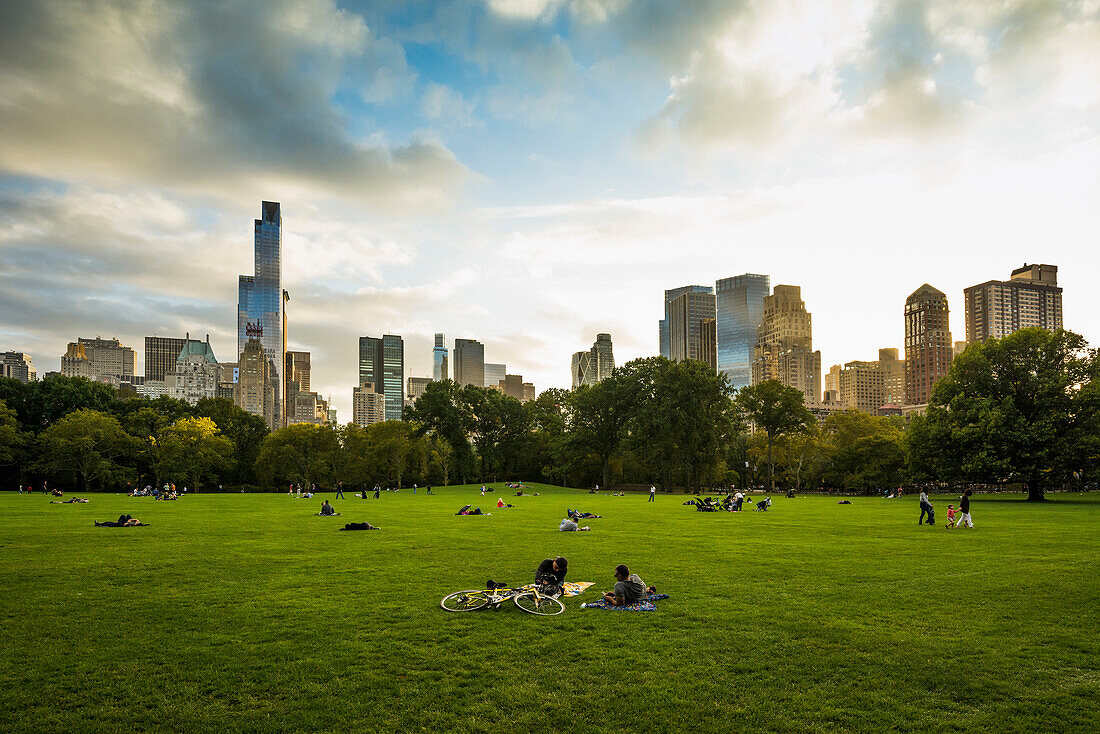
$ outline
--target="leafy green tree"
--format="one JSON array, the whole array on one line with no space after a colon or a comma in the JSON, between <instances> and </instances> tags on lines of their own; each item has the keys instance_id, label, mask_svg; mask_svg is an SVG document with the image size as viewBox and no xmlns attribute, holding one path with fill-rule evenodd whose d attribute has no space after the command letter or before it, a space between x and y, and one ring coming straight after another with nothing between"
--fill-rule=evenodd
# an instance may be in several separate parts
<instances>
[{"instance_id":1,"label":"leafy green tree","mask_svg":"<svg viewBox=\"0 0 1100 734\"><path fill-rule=\"evenodd\" d=\"M506 473L510 463L517 460L528 433L528 417L519 401L498 391L467 384L461 391L461 396L473 418L471 433L477 450L480 464L480 477L482 481L499 472Z\"/></svg>"},{"instance_id":2,"label":"leafy green tree","mask_svg":"<svg viewBox=\"0 0 1100 734\"><path fill-rule=\"evenodd\" d=\"M229 439L234 445L234 463L235 471L230 481L240 484L252 484L256 483L255 465L263 440L270 432L265 420L261 417L244 410L227 398L204 398L199 400L195 408L195 415L208 417L213 420L222 435Z\"/></svg>"},{"instance_id":3,"label":"leafy green tree","mask_svg":"<svg viewBox=\"0 0 1100 734\"><path fill-rule=\"evenodd\" d=\"M612 458L622 445L628 424L633 415L633 399L637 382L626 376L633 363L629 363L595 385L582 385L572 392L570 399L570 412L572 416L568 444L572 460L576 464L582 464L587 457L591 457L599 468L600 476L604 487L610 487L611 465Z\"/></svg>"},{"instance_id":4,"label":"leafy green tree","mask_svg":"<svg viewBox=\"0 0 1100 734\"><path fill-rule=\"evenodd\" d=\"M367 427L366 432L370 441L376 465L387 483L391 483L396 488L400 489L413 444L413 430L407 423L400 421L384 421Z\"/></svg>"},{"instance_id":5,"label":"leafy green tree","mask_svg":"<svg viewBox=\"0 0 1100 734\"><path fill-rule=\"evenodd\" d=\"M7 406L4 401L0 399L0 466L11 466L19 464L24 459L24 451L27 444L27 437L21 429L16 412Z\"/></svg>"},{"instance_id":6,"label":"leafy green tree","mask_svg":"<svg viewBox=\"0 0 1100 734\"><path fill-rule=\"evenodd\" d=\"M775 440L778 436L806 432L814 423L814 417L805 406L802 392L794 388L786 386L775 380L768 380L757 384L744 387L739 390L735 399L735 404L745 419L764 431L767 439L767 460L769 471L769 486L772 492L775 488L775 468L773 452Z\"/></svg>"},{"instance_id":7,"label":"leafy green tree","mask_svg":"<svg viewBox=\"0 0 1100 734\"><path fill-rule=\"evenodd\" d=\"M405 419L415 425L417 436L430 435L438 437L450 447L452 466L459 474L463 484L466 480L466 476L473 454L468 437L474 428L474 417L467 402L462 397L462 389L452 380L430 382L414 405L406 410Z\"/></svg>"},{"instance_id":8,"label":"leafy green tree","mask_svg":"<svg viewBox=\"0 0 1100 734\"><path fill-rule=\"evenodd\" d=\"M289 482L299 482L304 488L316 484L332 484L332 453L341 450L336 432L330 428L302 422L273 431L263 440L256 463L256 470L261 479L271 484L281 484Z\"/></svg>"},{"instance_id":9,"label":"leafy green tree","mask_svg":"<svg viewBox=\"0 0 1100 734\"><path fill-rule=\"evenodd\" d=\"M73 471L79 476L82 490L87 491L92 481L98 481L101 487L107 484L120 485L134 479L134 470L126 464L142 449L141 443L123 430L114 416L88 409L80 409L59 418L40 434L39 443L42 467L50 472Z\"/></svg>"},{"instance_id":10,"label":"leafy green tree","mask_svg":"<svg viewBox=\"0 0 1100 734\"><path fill-rule=\"evenodd\" d=\"M829 485L847 489L867 489L891 487L903 483L905 464L904 431L899 419L873 416L852 410L828 416L821 427L828 458L823 478Z\"/></svg>"},{"instance_id":11,"label":"leafy green tree","mask_svg":"<svg viewBox=\"0 0 1100 734\"><path fill-rule=\"evenodd\" d=\"M567 427L571 418L569 411L569 391L558 388L550 388L539 394L537 398L524 404L528 423L531 427L529 462L530 475L549 481L556 481L562 485L568 484L569 463L566 444L567 434Z\"/></svg>"},{"instance_id":12,"label":"leafy green tree","mask_svg":"<svg viewBox=\"0 0 1100 734\"><path fill-rule=\"evenodd\" d=\"M1100 452L1100 354L1076 333L1029 328L980 344L973 344L954 360L947 376L936 383L926 415L913 421L907 445L913 470L919 477L941 481L980 482L1016 481L1025 485L1029 501L1043 501L1046 489L1073 482L1090 458Z\"/></svg>"},{"instance_id":13,"label":"leafy green tree","mask_svg":"<svg viewBox=\"0 0 1100 734\"><path fill-rule=\"evenodd\" d=\"M0 378L0 396L17 414L22 425L36 435L62 417L80 409L87 409L110 413L117 396L117 390L111 386L82 378L53 375L41 380L25 384L10 378Z\"/></svg>"},{"instance_id":14,"label":"leafy green tree","mask_svg":"<svg viewBox=\"0 0 1100 734\"><path fill-rule=\"evenodd\" d=\"M159 459L158 463L161 477L180 477L197 492L205 478L216 480L218 473L228 471L233 465L234 445L228 438L219 434L218 428L212 419L205 417L183 417L162 431L155 445Z\"/></svg>"},{"instance_id":15,"label":"leafy green tree","mask_svg":"<svg viewBox=\"0 0 1100 734\"><path fill-rule=\"evenodd\" d=\"M693 360L675 363L659 358L631 362L620 376L635 381L634 415L630 425L631 444L661 473L664 486L668 484L674 472L682 471L687 485L696 490L700 489L703 480L719 477L718 469L725 466L721 456L721 448L730 441L738 425L733 411L732 392L724 375L717 375L704 363Z\"/></svg>"}]
</instances>

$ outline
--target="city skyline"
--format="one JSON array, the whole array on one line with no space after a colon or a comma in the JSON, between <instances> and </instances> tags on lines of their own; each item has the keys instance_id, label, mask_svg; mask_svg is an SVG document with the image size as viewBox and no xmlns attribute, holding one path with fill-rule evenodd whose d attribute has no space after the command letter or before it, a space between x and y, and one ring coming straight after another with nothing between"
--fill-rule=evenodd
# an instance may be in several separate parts
<instances>
[{"instance_id":1,"label":"city skyline","mask_svg":"<svg viewBox=\"0 0 1100 734\"><path fill-rule=\"evenodd\" d=\"M481 341L487 358L543 388L570 386L570 356L599 333L613 334L617 364L658 353L653 323L664 316L664 290L752 272L801 287L824 366L873 359L879 348L902 348L905 296L927 281L947 294L955 338L965 334L963 290L1033 262L1057 264L1065 327L1100 343L1100 315L1087 304L1088 280L1098 269L1100 137L1100 21L1084 5L1049 3L1014 10L972 3L792 3L772 6L492 0L444 9L440 4L240 2L220 10L195 3L162 14L107 2L72 6L44 0L27 8L36 20L6 37L0 74L14 83L0 108L0 348L30 354L39 375L56 370L69 342L102 334L136 350L141 375L144 337L210 333L213 352L226 359L236 349L236 275L253 271L253 221L260 201L282 202L282 287L290 292L288 345L312 353L314 386L348 420L358 335L397 334L405 339L405 377L432 375L433 333Z\"/></svg>"}]
</instances>

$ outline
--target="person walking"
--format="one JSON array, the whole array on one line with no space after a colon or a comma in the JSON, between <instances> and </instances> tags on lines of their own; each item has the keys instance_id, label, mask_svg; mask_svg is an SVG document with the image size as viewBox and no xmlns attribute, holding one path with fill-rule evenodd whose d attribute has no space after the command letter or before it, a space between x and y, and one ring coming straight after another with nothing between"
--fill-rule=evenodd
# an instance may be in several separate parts
<instances>
[{"instance_id":1,"label":"person walking","mask_svg":"<svg viewBox=\"0 0 1100 734\"><path fill-rule=\"evenodd\" d=\"M919 495L920 515L918 525L922 525L925 517L927 514L929 525L934 525L934 515L933 506L930 501L926 491L923 487Z\"/></svg>"},{"instance_id":2,"label":"person walking","mask_svg":"<svg viewBox=\"0 0 1100 734\"><path fill-rule=\"evenodd\" d=\"M373 497L375 499L379 499L380 497L380 486L376 484Z\"/></svg>"},{"instance_id":3,"label":"person walking","mask_svg":"<svg viewBox=\"0 0 1100 734\"><path fill-rule=\"evenodd\" d=\"M967 489L960 498L959 517L956 523L956 528L965 522L967 528L973 529L973 525L970 512L970 498L973 490Z\"/></svg>"},{"instance_id":4,"label":"person walking","mask_svg":"<svg viewBox=\"0 0 1100 734\"><path fill-rule=\"evenodd\" d=\"M656 491L655 487L652 483L649 491L649 495L648 502L655 502L655 491Z\"/></svg>"},{"instance_id":5,"label":"person walking","mask_svg":"<svg viewBox=\"0 0 1100 734\"><path fill-rule=\"evenodd\" d=\"M342 486L342 480L336 484L336 494L335 498L340 499L344 499L344 496Z\"/></svg>"}]
</instances>

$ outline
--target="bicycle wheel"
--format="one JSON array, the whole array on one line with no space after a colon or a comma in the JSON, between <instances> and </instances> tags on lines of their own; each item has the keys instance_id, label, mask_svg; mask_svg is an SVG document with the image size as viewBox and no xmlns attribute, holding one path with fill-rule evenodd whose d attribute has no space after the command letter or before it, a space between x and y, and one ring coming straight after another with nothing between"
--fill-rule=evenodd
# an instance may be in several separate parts
<instances>
[{"instance_id":1,"label":"bicycle wheel","mask_svg":"<svg viewBox=\"0 0 1100 734\"><path fill-rule=\"evenodd\" d=\"M440 604L443 609L454 612L469 611L473 611L481 609L489 605L490 600L487 594L481 590L463 590L451 594L443 598Z\"/></svg>"},{"instance_id":2,"label":"bicycle wheel","mask_svg":"<svg viewBox=\"0 0 1100 734\"><path fill-rule=\"evenodd\" d=\"M524 611L533 614L546 616L561 614L564 610L564 606L559 600L549 596L538 594L532 591L528 591L520 594L514 597L514 601L517 606Z\"/></svg>"}]
</instances>

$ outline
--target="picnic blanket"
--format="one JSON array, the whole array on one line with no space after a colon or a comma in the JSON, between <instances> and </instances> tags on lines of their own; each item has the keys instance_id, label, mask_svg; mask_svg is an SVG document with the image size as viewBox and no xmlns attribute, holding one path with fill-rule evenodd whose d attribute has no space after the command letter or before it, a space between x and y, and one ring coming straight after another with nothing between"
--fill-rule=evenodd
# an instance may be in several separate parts
<instances>
[{"instance_id":1,"label":"picnic blanket","mask_svg":"<svg viewBox=\"0 0 1100 734\"><path fill-rule=\"evenodd\" d=\"M594 582L565 582L563 585L562 596L569 597L576 596L582 593L588 588L594 584ZM534 589L536 584L528 584L523 587L525 589Z\"/></svg>"},{"instance_id":2,"label":"picnic blanket","mask_svg":"<svg viewBox=\"0 0 1100 734\"><path fill-rule=\"evenodd\" d=\"M614 606L610 604L603 598L596 602L592 602L582 605L587 609L601 609L613 611L656 611L657 607L653 602L669 598L668 594L649 593L640 601L630 605L620 606Z\"/></svg>"}]
</instances>

